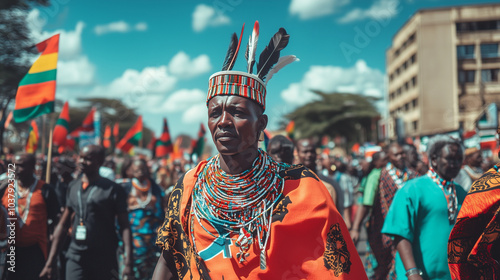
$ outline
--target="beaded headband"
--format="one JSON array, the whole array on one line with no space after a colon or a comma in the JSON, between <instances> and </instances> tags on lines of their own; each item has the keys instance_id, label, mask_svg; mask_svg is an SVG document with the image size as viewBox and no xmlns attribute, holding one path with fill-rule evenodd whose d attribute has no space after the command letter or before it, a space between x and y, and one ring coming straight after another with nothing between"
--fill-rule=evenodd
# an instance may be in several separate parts
<instances>
[{"instance_id":1,"label":"beaded headband","mask_svg":"<svg viewBox=\"0 0 500 280\"><path fill-rule=\"evenodd\" d=\"M252 74L254 64L259 32L259 23L256 21L246 49L245 56L247 60L247 72L235 71L231 71L236 60L241 43L244 28L243 24L239 40L235 32L233 33L223 66L221 71L214 74L209 78L209 85L207 97L207 106L211 98L221 95L236 95L251 99L261 105L265 110L266 87L267 83L275 73L285 66L295 61L299 60L293 55L286 56L280 58L280 51L286 47L290 37L284 28L280 28L278 32L273 36L270 42L262 52L257 63L257 74Z\"/></svg>"}]
</instances>

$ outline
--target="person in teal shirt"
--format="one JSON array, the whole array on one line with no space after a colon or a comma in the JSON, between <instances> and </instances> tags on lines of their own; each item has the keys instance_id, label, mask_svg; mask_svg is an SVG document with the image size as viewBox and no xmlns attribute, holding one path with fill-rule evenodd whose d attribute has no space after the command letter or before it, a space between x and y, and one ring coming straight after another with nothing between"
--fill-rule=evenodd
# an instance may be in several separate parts
<instances>
[{"instance_id":1,"label":"person in teal shirt","mask_svg":"<svg viewBox=\"0 0 500 280\"><path fill-rule=\"evenodd\" d=\"M428 146L428 153L430 161L430 169L426 175L408 181L406 185L397 192L385 220L382 232L394 238L394 244L398 251L396 258L396 272L398 279L451 279L447 261L447 254L448 238L456 221L456 217L467 193L460 186L452 181L459 171L463 160L463 149L459 141L447 135L437 135L430 140Z\"/></svg>"}]
</instances>

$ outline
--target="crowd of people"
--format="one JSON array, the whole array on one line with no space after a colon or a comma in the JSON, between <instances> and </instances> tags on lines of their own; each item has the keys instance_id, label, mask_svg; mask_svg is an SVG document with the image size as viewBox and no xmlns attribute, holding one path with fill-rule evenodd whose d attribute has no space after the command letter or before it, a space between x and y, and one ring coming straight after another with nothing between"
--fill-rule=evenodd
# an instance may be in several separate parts
<instances>
[{"instance_id":1,"label":"crowd of people","mask_svg":"<svg viewBox=\"0 0 500 280\"><path fill-rule=\"evenodd\" d=\"M210 76L207 100L209 130L217 151L212 157L196 162L185 159L178 161L149 159L139 156L128 158L106 155L102 145L83 146L78 155L57 155L47 164L42 157L26 153L7 154L2 167L0 237L3 277L7 279L156 279L500 279L500 183L499 166L482 159L480 150L473 148L464 149L461 142L447 135L437 135L430 139L424 152L409 144L393 142L380 145L381 150L371 156L353 155L335 156L321 149L315 139L292 139L281 135L273 136L265 150L259 148L259 142L268 122L265 110L267 76L280 55L264 50L257 65L257 74L251 74L255 61L249 54L249 72L231 71L239 48L235 33L222 70ZM368 237L367 252L363 263L356 248L365 224ZM289 36L282 27L271 40L283 49L288 42Z\"/></svg>"},{"instance_id":2,"label":"crowd of people","mask_svg":"<svg viewBox=\"0 0 500 280\"><path fill-rule=\"evenodd\" d=\"M4 278L9 279L38 279L39 275L60 279L118 279L122 274L134 279L151 279L163 248L155 245L158 230L169 212L168 201L177 181L183 182L185 171L196 167L196 163L188 161L160 161L139 156L126 158L111 156L106 157L101 146L87 146L76 156L61 155L53 158L50 183L46 183L46 161L31 154L22 153L8 155L2 163L5 172L1 190L4 211L8 208L8 180L6 176L9 163L16 167L11 172L15 175L19 220L16 230L16 272L7 270L8 264L4 264ZM489 160L483 160L480 150L474 148L464 149L459 141L449 136L439 135L430 140L426 154L419 153L414 145L391 143L368 158L356 155L340 157L327 155L313 138L294 141L284 135L276 135L269 143L266 153L286 170L287 166L304 166L302 172L309 171L321 181L329 198L344 221L354 245L359 244L361 228L365 227L368 235L363 269L369 279L403 279L403 275L420 276L424 279L451 279L448 265L448 239L466 195L475 181L481 178L482 172L493 168ZM5 242L9 234L4 226L1 237ZM304 194L305 199L315 199L312 194ZM7 253L7 242L2 250ZM423 163L422 159L428 159L429 163Z\"/></svg>"}]
</instances>

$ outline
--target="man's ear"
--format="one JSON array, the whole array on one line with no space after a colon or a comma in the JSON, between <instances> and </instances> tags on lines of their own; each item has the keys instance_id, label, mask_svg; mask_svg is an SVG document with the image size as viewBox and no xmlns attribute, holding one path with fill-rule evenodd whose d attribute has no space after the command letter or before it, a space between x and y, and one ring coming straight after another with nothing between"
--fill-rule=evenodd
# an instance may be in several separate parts
<instances>
[{"instance_id":1,"label":"man's ear","mask_svg":"<svg viewBox=\"0 0 500 280\"><path fill-rule=\"evenodd\" d=\"M268 121L268 116L266 114L262 114L259 118L258 123L258 127L259 131L263 132L266 127L267 127Z\"/></svg>"}]
</instances>

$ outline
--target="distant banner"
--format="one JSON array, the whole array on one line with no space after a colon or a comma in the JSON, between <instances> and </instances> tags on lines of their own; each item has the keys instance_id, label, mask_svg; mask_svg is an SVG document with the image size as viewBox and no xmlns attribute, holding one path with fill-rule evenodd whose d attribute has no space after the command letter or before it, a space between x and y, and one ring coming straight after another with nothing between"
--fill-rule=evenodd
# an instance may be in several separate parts
<instances>
[{"instance_id":1,"label":"distant banner","mask_svg":"<svg viewBox=\"0 0 500 280\"><path fill-rule=\"evenodd\" d=\"M81 149L86 146L91 145L96 145L96 137L94 131L86 132L81 131L79 134L79 148Z\"/></svg>"}]
</instances>

